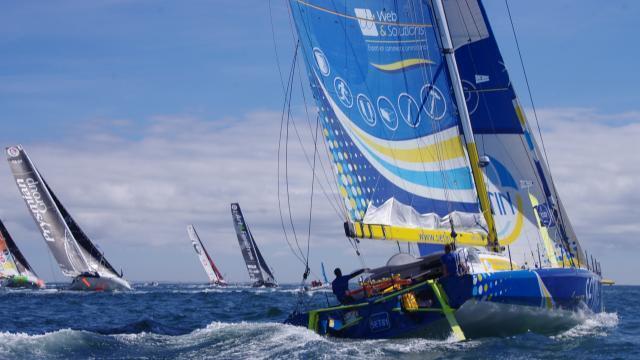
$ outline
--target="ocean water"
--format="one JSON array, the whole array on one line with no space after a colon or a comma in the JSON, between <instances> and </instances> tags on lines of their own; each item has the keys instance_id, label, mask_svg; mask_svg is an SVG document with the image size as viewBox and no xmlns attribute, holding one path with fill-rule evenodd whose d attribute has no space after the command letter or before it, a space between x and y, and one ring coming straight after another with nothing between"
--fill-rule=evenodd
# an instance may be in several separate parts
<instances>
[{"instance_id":1,"label":"ocean water","mask_svg":"<svg viewBox=\"0 0 640 360\"><path fill-rule=\"evenodd\" d=\"M278 358L295 359L324 358L328 359L387 358L416 359L483 359L487 358L530 359L640 359L640 287L615 286L604 289L606 313L594 315L583 315L576 323L551 333L524 332L506 337L488 337L456 342L451 339L403 339L358 341L321 337L305 329L281 324L299 300L324 305L331 293L300 294L294 286L284 286L278 289L254 289L237 285L223 289L193 284L135 284L136 291L117 293L81 293L61 290L53 285L43 291L0 291L0 359L66 359L87 358L110 359L201 359Z\"/></svg>"}]
</instances>

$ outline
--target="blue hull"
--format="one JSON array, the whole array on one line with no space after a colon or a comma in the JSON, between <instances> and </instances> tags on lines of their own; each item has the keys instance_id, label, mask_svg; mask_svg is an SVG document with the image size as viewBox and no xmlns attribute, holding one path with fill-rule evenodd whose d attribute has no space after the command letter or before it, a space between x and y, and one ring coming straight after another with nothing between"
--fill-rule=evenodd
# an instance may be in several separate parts
<instances>
[{"instance_id":1,"label":"blue hull","mask_svg":"<svg viewBox=\"0 0 640 360\"><path fill-rule=\"evenodd\" d=\"M590 271L570 268L549 269L520 270L470 275L441 279L440 283L448 299L448 305L455 310L471 304L506 305L530 313L532 309L543 314L556 310L574 312L586 311L600 312L602 308L600 276ZM294 314L285 322L293 325L304 326L320 334L348 338L361 338L374 339L378 338L447 336L450 330L438 300L434 298L427 301L431 305L421 307L417 310L407 311L402 307L399 296L393 294L380 298L373 298L366 302L352 305L315 310L306 313ZM430 297L431 287L425 283L414 287L412 292L419 297ZM460 322L463 331L467 331L464 320ZM509 321L518 320L517 312Z\"/></svg>"}]
</instances>

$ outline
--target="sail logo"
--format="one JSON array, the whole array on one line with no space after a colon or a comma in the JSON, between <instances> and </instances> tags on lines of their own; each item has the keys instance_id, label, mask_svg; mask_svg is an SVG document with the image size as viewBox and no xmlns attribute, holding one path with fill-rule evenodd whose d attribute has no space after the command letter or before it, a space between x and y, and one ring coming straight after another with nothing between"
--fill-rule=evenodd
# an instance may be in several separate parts
<instances>
[{"instance_id":1,"label":"sail logo","mask_svg":"<svg viewBox=\"0 0 640 360\"><path fill-rule=\"evenodd\" d=\"M360 28L363 35L368 36L379 36L379 34L375 22L375 17L370 9L356 8L354 10Z\"/></svg>"},{"instance_id":2,"label":"sail logo","mask_svg":"<svg viewBox=\"0 0 640 360\"><path fill-rule=\"evenodd\" d=\"M7 154L11 157L15 157L19 156L20 152L20 151L17 147L13 146L7 149Z\"/></svg>"},{"instance_id":3,"label":"sail logo","mask_svg":"<svg viewBox=\"0 0 640 360\"><path fill-rule=\"evenodd\" d=\"M24 179L20 178L15 180L16 181L22 195L40 228L45 240L51 242L56 242L51 231L51 225L44 220L44 215L47 211L47 207L43 200L41 195L37 188L38 182L31 178Z\"/></svg>"},{"instance_id":4,"label":"sail logo","mask_svg":"<svg viewBox=\"0 0 640 360\"><path fill-rule=\"evenodd\" d=\"M491 81L490 80L490 78L488 75L484 75L476 74L475 77L475 83L478 84L479 84Z\"/></svg>"}]
</instances>

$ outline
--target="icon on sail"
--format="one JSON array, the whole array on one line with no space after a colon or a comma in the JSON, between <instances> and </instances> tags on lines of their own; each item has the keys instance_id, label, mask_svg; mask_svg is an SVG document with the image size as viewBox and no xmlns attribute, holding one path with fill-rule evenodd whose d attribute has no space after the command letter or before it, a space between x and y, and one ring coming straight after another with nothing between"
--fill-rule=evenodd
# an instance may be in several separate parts
<instances>
[{"instance_id":1,"label":"icon on sail","mask_svg":"<svg viewBox=\"0 0 640 360\"><path fill-rule=\"evenodd\" d=\"M334 81L334 87L337 95L342 104L347 108L351 108L353 104L353 99L351 91L348 86L346 82L340 77L336 77Z\"/></svg>"},{"instance_id":2,"label":"icon on sail","mask_svg":"<svg viewBox=\"0 0 640 360\"><path fill-rule=\"evenodd\" d=\"M398 117L394 107L392 103L386 97L382 96L378 98L377 104L380 115L383 122L389 129L393 130L397 129L398 125Z\"/></svg>"},{"instance_id":3,"label":"icon on sail","mask_svg":"<svg viewBox=\"0 0 640 360\"><path fill-rule=\"evenodd\" d=\"M314 48L313 52L316 63L316 64L322 75L327 76L330 74L330 68L327 60L326 57L322 51L318 48Z\"/></svg>"},{"instance_id":4,"label":"icon on sail","mask_svg":"<svg viewBox=\"0 0 640 360\"><path fill-rule=\"evenodd\" d=\"M371 101L367 96L363 94L359 94L357 97L358 108L361 115L367 124L371 126L375 125L376 121L375 109Z\"/></svg>"},{"instance_id":5,"label":"icon on sail","mask_svg":"<svg viewBox=\"0 0 640 360\"><path fill-rule=\"evenodd\" d=\"M421 111L419 114L419 107L417 103L414 98L410 95L406 93L401 93L398 99L398 105L401 115L403 119L409 126L413 127L417 127L421 120Z\"/></svg>"},{"instance_id":6,"label":"icon on sail","mask_svg":"<svg viewBox=\"0 0 640 360\"><path fill-rule=\"evenodd\" d=\"M421 97L424 105L423 106L425 111L431 118L435 120L439 120L443 118L446 112L446 105L445 98L441 91L434 85L430 84L426 84L421 90Z\"/></svg>"}]
</instances>

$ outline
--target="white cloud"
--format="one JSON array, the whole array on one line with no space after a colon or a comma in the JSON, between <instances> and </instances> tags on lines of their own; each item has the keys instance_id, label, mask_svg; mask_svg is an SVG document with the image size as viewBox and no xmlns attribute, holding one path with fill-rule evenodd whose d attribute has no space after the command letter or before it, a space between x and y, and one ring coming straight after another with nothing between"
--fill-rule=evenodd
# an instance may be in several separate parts
<instances>
[{"instance_id":1,"label":"white cloud","mask_svg":"<svg viewBox=\"0 0 640 360\"><path fill-rule=\"evenodd\" d=\"M194 223L223 271L229 271L232 280L245 280L246 274L232 225L229 207L231 202L239 202L268 260L283 281L297 281L303 269L291 254L282 234L277 195L277 153L280 114L269 112L253 112L242 118L211 120L185 116L158 116L147 121L144 127L136 128L134 122L121 119L92 121L76 129L73 135L59 143L25 144L25 148L46 180L88 235L104 249L110 261L134 279L200 280L205 278L186 238L185 225ZM306 243L311 173L292 128L289 152L289 188L293 217L301 247ZM335 247L346 249L341 220L317 186L312 229L314 244L322 244L323 249L312 253L314 270L318 270L318 255ZM15 226L20 226L18 243L26 240L39 242L37 259L42 263L46 249L6 169L6 175L1 178L0 199L0 214ZM313 149L307 124L297 119L299 130L310 156ZM319 175L325 189L336 188ZM34 261L36 269L44 268ZM324 165L330 171L326 157Z\"/></svg>"},{"instance_id":2,"label":"white cloud","mask_svg":"<svg viewBox=\"0 0 640 360\"><path fill-rule=\"evenodd\" d=\"M186 116L158 116L143 122L124 119L91 121L77 128L73 134L59 143L24 144L28 152L53 189L91 238L100 244L115 267L122 267L130 279L204 281L204 275L186 239L185 225L194 223L220 268L233 280L245 280L247 276L234 233L229 210L230 202L239 202L264 253L281 281L298 281L303 269L290 252L282 234L277 197L277 148L280 114L272 112L252 112L241 118L208 119ZM578 235L588 250L598 255L607 274L623 282L637 282L631 274L640 271L634 257L640 247L635 241L640 235L637 182L640 177L640 166L635 158L640 137L640 113L600 114L592 109L539 109L554 178ZM320 261L324 261L329 271L336 265L349 269L360 266L342 232L342 220L316 186L312 232L312 268L317 274ZM0 180L0 214L41 275L51 277L47 265L47 250L21 199L7 168ZM291 202L298 236L303 247L306 243L311 172L292 129L289 156ZM396 245L364 240L361 246L367 265L381 265ZM308 152L312 149L308 126L300 119L296 119ZM320 175L324 188L336 188Z\"/></svg>"},{"instance_id":3,"label":"white cloud","mask_svg":"<svg viewBox=\"0 0 640 360\"><path fill-rule=\"evenodd\" d=\"M640 236L640 207L640 193L638 189L640 174L640 163L637 158L640 147L640 112L636 111L608 114L604 114L590 108L569 108L557 109L551 108L538 111L554 179L579 238L588 250L602 260L605 274L625 283L637 283L636 273L640 272L640 266L634 257L640 252L640 244L637 240Z\"/></svg>"}]
</instances>

